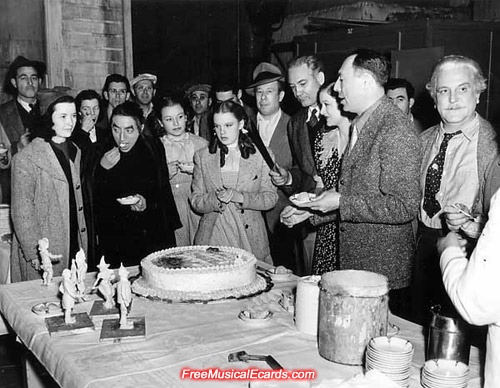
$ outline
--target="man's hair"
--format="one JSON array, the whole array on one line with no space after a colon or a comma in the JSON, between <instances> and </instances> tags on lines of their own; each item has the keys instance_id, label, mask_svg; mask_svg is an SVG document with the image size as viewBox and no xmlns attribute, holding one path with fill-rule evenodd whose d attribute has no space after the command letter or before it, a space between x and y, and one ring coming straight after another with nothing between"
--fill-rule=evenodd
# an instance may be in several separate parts
<instances>
[{"instance_id":1,"label":"man's hair","mask_svg":"<svg viewBox=\"0 0 500 388\"><path fill-rule=\"evenodd\" d=\"M120 74L115 74L117 73L109 75L108 75L105 81L103 88L103 93L108 91L109 87L112 82L120 83L124 83L126 85L127 93L131 92L130 84L127 78Z\"/></svg>"},{"instance_id":2,"label":"man's hair","mask_svg":"<svg viewBox=\"0 0 500 388\"><path fill-rule=\"evenodd\" d=\"M355 70L367 71L373 76L375 80L379 85L383 87L386 83L390 75L391 67L390 63L384 55L374 50L370 49L359 49L355 51L350 55L355 55L353 62L353 66Z\"/></svg>"},{"instance_id":3,"label":"man's hair","mask_svg":"<svg viewBox=\"0 0 500 388\"><path fill-rule=\"evenodd\" d=\"M135 103L130 101L126 101L113 109L110 121L112 124L114 116L121 116L130 117L134 119L140 132L142 129L142 125L144 121L142 109Z\"/></svg>"},{"instance_id":4,"label":"man's hair","mask_svg":"<svg viewBox=\"0 0 500 388\"><path fill-rule=\"evenodd\" d=\"M237 95L240 88L237 82L225 80L221 81L219 81L214 85L213 90L213 92L215 97L215 93L220 92L226 92L230 91Z\"/></svg>"},{"instance_id":5,"label":"man's hair","mask_svg":"<svg viewBox=\"0 0 500 388\"><path fill-rule=\"evenodd\" d=\"M87 89L82 91L76 96L75 100L76 108L77 112L79 112L83 101L96 99L100 106L101 100L99 94L95 91L91 89Z\"/></svg>"},{"instance_id":6,"label":"man's hair","mask_svg":"<svg viewBox=\"0 0 500 388\"><path fill-rule=\"evenodd\" d=\"M414 98L414 95L415 91L413 86L408 80L401 78L389 78L385 86L385 91L387 94L387 91L396 89L401 88L405 88L407 93L408 99Z\"/></svg>"},{"instance_id":7,"label":"man's hair","mask_svg":"<svg viewBox=\"0 0 500 388\"><path fill-rule=\"evenodd\" d=\"M434 68L430 81L426 86L426 88L429 92L432 98L435 100L436 94L437 81L440 73L445 66L450 65L460 66L464 66L471 70L473 74L474 86L475 90L479 93L483 92L487 87L487 81L483 74L479 65L476 61L470 58L464 56L458 55L449 55L440 59Z\"/></svg>"},{"instance_id":8,"label":"man's hair","mask_svg":"<svg viewBox=\"0 0 500 388\"><path fill-rule=\"evenodd\" d=\"M317 57L313 55L312 55L307 56L293 57L287 64L287 69L299 67L303 65L305 65L315 73L323 71L324 67L322 63Z\"/></svg>"}]
</instances>

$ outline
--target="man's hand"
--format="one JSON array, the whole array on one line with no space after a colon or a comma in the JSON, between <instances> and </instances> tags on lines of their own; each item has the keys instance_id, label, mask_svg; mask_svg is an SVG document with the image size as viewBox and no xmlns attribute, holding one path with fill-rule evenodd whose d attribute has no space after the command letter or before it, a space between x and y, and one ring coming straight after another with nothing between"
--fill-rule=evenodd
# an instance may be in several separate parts
<instances>
[{"instance_id":1,"label":"man's hand","mask_svg":"<svg viewBox=\"0 0 500 388\"><path fill-rule=\"evenodd\" d=\"M334 190L327 190L308 202L296 203L296 206L302 208L310 208L311 210L318 211L325 213L339 209L339 204L341 195Z\"/></svg>"},{"instance_id":2,"label":"man's hand","mask_svg":"<svg viewBox=\"0 0 500 388\"><path fill-rule=\"evenodd\" d=\"M25 130L27 131L22 135L20 136L19 143L23 146L20 148L26 147L30 142L30 134L29 130Z\"/></svg>"},{"instance_id":3,"label":"man's hand","mask_svg":"<svg viewBox=\"0 0 500 388\"><path fill-rule=\"evenodd\" d=\"M460 228L463 225L467 222L473 220L469 210L466 205L460 204L453 205L447 205L443 208L444 216L447 226L450 231L457 232Z\"/></svg>"},{"instance_id":4,"label":"man's hand","mask_svg":"<svg viewBox=\"0 0 500 388\"><path fill-rule=\"evenodd\" d=\"M280 220L283 224L289 228L291 228L295 225L300 223L306 220L312 216L312 213L306 210L302 210L290 205L289 205L284 208L280 214Z\"/></svg>"},{"instance_id":5,"label":"man's hand","mask_svg":"<svg viewBox=\"0 0 500 388\"><path fill-rule=\"evenodd\" d=\"M271 178L272 183L276 186L282 186L286 185L289 179L289 173L287 170L275 163L275 167L273 171L272 169L269 174Z\"/></svg>"},{"instance_id":6,"label":"man's hand","mask_svg":"<svg viewBox=\"0 0 500 388\"><path fill-rule=\"evenodd\" d=\"M100 161L100 165L105 169L108 170L112 168L117 164L120 159L120 153L118 147L113 147L112 149L104 154Z\"/></svg>"},{"instance_id":7,"label":"man's hand","mask_svg":"<svg viewBox=\"0 0 500 388\"><path fill-rule=\"evenodd\" d=\"M143 196L139 194L135 194L134 197L138 197L139 199L139 200L136 204L132 205L131 206L131 210L139 212L146 210L147 205L146 200Z\"/></svg>"},{"instance_id":8,"label":"man's hand","mask_svg":"<svg viewBox=\"0 0 500 388\"><path fill-rule=\"evenodd\" d=\"M82 120L81 129L88 133L89 132L93 129L95 125L95 121L93 116L91 115L83 115Z\"/></svg>"},{"instance_id":9,"label":"man's hand","mask_svg":"<svg viewBox=\"0 0 500 388\"><path fill-rule=\"evenodd\" d=\"M445 237L441 238L437 241L437 249L440 256L447 248L451 247L455 247L460 248L463 252L465 256L466 252L466 247L467 241L461 237L458 233L453 232L449 232Z\"/></svg>"}]
</instances>

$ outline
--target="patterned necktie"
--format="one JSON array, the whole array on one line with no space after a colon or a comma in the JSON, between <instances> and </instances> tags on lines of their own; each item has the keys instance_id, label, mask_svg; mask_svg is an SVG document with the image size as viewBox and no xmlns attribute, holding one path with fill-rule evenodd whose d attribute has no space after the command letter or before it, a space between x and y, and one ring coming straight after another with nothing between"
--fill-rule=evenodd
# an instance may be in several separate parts
<instances>
[{"instance_id":1,"label":"patterned necktie","mask_svg":"<svg viewBox=\"0 0 500 388\"><path fill-rule=\"evenodd\" d=\"M426 176L423 208L430 218L437 214L441 210L441 206L437 200L435 195L440 191L441 180L443 172L445 157L448 144L451 138L456 135L462 133L462 131L458 131L453 133L445 133L444 138L440 146L438 153L432 161L428 168Z\"/></svg>"},{"instance_id":2,"label":"patterned necktie","mask_svg":"<svg viewBox=\"0 0 500 388\"><path fill-rule=\"evenodd\" d=\"M314 129L318 123L318 119L316 115L317 111L317 109L313 109L310 117L308 122L307 120L307 125L310 130Z\"/></svg>"}]
</instances>

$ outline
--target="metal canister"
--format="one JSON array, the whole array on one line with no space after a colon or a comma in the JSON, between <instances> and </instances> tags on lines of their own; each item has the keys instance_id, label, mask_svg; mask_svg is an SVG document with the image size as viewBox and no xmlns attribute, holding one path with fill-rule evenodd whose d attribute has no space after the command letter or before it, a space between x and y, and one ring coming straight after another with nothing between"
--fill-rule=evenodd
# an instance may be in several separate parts
<instances>
[{"instance_id":1,"label":"metal canister","mask_svg":"<svg viewBox=\"0 0 500 388\"><path fill-rule=\"evenodd\" d=\"M469 365L470 345L469 331L467 323L459 317L450 317L441 314L438 307L433 307L431 310L433 314L429 330L427 346L426 360L433 359L445 359L459 361Z\"/></svg>"}]
</instances>

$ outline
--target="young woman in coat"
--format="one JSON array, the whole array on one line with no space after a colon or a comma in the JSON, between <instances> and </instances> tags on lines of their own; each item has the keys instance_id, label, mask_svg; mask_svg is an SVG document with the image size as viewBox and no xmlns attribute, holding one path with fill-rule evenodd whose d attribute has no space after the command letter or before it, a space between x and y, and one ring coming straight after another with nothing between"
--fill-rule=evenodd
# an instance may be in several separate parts
<instances>
[{"instance_id":1,"label":"young woman in coat","mask_svg":"<svg viewBox=\"0 0 500 388\"><path fill-rule=\"evenodd\" d=\"M278 198L276 188L270 180L269 168L260 154L245 133L248 123L247 116L240 105L231 101L226 101L216 105L213 110L213 119L216 136L212 139L208 148L204 148L195 153L194 161L193 192L190 199L194 209L202 214L195 240L196 245L217 245L237 247L250 251L260 260L272 263L267 234L262 212L274 207Z\"/></svg>"},{"instance_id":2,"label":"young woman in coat","mask_svg":"<svg viewBox=\"0 0 500 388\"><path fill-rule=\"evenodd\" d=\"M53 264L54 276L60 276L69 265L80 248L87 250L87 232L84 214L80 176L80 150L69 140L76 122L76 107L73 97L63 95L50 104L44 116L44 127L40 137L36 138L14 157L12 164L12 217L14 233L11 260L11 276L13 282L18 281L41 279L40 264L37 248L38 241L43 238L48 238L53 253L62 255L61 259Z\"/></svg>"}]
</instances>

